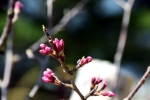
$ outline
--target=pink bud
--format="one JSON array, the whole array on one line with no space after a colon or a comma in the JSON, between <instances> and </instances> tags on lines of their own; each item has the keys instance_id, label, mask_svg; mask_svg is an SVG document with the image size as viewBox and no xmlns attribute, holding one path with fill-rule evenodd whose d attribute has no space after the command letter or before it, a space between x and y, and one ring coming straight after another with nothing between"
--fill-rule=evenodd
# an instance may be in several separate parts
<instances>
[{"instance_id":1,"label":"pink bud","mask_svg":"<svg viewBox=\"0 0 150 100\"><path fill-rule=\"evenodd\" d=\"M62 51L64 48L64 40L62 38L59 43L61 47Z\"/></svg>"},{"instance_id":2,"label":"pink bud","mask_svg":"<svg viewBox=\"0 0 150 100\"><path fill-rule=\"evenodd\" d=\"M94 75L91 79L91 84L95 84L96 77Z\"/></svg>"},{"instance_id":3,"label":"pink bud","mask_svg":"<svg viewBox=\"0 0 150 100\"><path fill-rule=\"evenodd\" d=\"M51 54L53 51L50 47L46 46L45 49L45 51L48 53L46 54Z\"/></svg>"},{"instance_id":4,"label":"pink bud","mask_svg":"<svg viewBox=\"0 0 150 100\"><path fill-rule=\"evenodd\" d=\"M95 83L98 84L101 82L102 82L102 78L98 78Z\"/></svg>"},{"instance_id":5,"label":"pink bud","mask_svg":"<svg viewBox=\"0 0 150 100\"><path fill-rule=\"evenodd\" d=\"M89 56L86 58L88 62L91 62L92 61L92 57L90 56Z\"/></svg>"},{"instance_id":6,"label":"pink bud","mask_svg":"<svg viewBox=\"0 0 150 100\"><path fill-rule=\"evenodd\" d=\"M42 79L44 82L49 83L50 81L50 79L44 76L43 75Z\"/></svg>"},{"instance_id":7,"label":"pink bud","mask_svg":"<svg viewBox=\"0 0 150 100\"><path fill-rule=\"evenodd\" d=\"M40 46L41 49L45 49L45 48L47 45L43 43L41 43Z\"/></svg>"},{"instance_id":8,"label":"pink bud","mask_svg":"<svg viewBox=\"0 0 150 100\"><path fill-rule=\"evenodd\" d=\"M101 89L102 90L103 90L107 87L107 83L104 79L103 84L103 85Z\"/></svg>"},{"instance_id":9,"label":"pink bud","mask_svg":"<svg viewBox=\"0 0 150 100\"><path fill-rule=\"evenodd\" d=\"M44 50L39 50L39 52L43 55L47 55L47 52Z\"/></svg>"},{"instance_id":10,"label":"pink bud","mask_svg":"<svg viewBox=\"0 0 150 100\"><path fill-rule=\"evenodd\" d=\"M87 63L88 62L86 58L81 60L81 65L83 65Z\"/></svg>"},{"instance_id":11,"label":"pink bud","mask_svg":"<svg viewBox=\"0 0 150 100\"><path fill-rule=\"evenodd\" d=\"M55 46L56 46L57 51L60 52L61 51L61 47L59 43L60 42L56 42Z\"/></svg>"},{"instance_id":12,"label":"pink bud","mask_svg":"<svg viewBox=\"0 0 150 100\"><path fill-rule=\"evenodd\" d=\"M54 73L53 73L51 69L47 68L47 70L43 72L44 77L43 75L42 80L46 82L47 83L55 83L56 77Z\"/></svg>"},{"instance_id":13,"label":"pink bud","mask_svg":"<svg viewBox=\"0 0 150 100\"><path fill-rule=\"evenodd\" d=\"M53 42L55 44L60 41L56 38L55 38Z\"/></svg>"},{"instance_id":14,"label":"pink bud","mask_svg":"<svg viewBox=\"0 0 150 100\"><path fill-rule=\"evenodd\" d=\"M14 13L18 14L18 12L19 14L23 6L21 2L19 1L18 0L15 4L14 11Z\"/></svg>"},{"instance_id":15,"label":"pink bud","mask_svg":"<svg viewBox=\"0 0 150 100\"><path fill-rule=\"evenodd\" d=\"M112 92L110 91L106 91L108 92L101 92L101 95L106 96L112 97L116 95Z\"/></svg>"},{"instance_id":16,"label":"pink bud","mask_svg":"<svg viewBox=\"0 0 150 100\"><path fill-rule=\"evenodd\" d=\"M46 70L48 74L49 72L49 74L53 73L51 69L47 68Z\"/></svg>"}]
</instances>

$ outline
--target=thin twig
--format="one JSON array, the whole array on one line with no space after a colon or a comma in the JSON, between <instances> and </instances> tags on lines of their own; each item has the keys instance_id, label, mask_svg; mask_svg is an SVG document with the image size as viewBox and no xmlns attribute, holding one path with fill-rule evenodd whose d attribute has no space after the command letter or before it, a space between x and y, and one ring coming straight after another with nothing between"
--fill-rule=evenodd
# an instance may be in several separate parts
<instances>
[{"instance_id":1,"label":"thin twig","mask_svg":"<svg viewBox=\"0 0 150 100\"><path fill-rule=\"evenodd\" d=\"M8 85L9 85L11 73L12 68L13 64L13 31L8 37L7 42L6 57L5 62L5 66L3 79L1 89L1 100L7 100Z\"/></svg>"},{"instance_id":2,"label":"thin twig","mask_svg":"<svg viewBox=\"0 0 150 100\"><path fill-rule=\"evenodd\" d=\"M116 53L114 57L114 64L115 64L117 68L117 72L116 79L113 85L114 90L115 88L114 92L117 93L117 89L118 83L120 76L120 71L121 67L120 69L121 61L122 57L126 41L128 29L129 22L130 18L131 10L133 6L134 2L134 0L128 0L126 3L122 0L115 0L116 3L120 5L121 5L121 6L124 10L123 16L122 25L120 33L119 40ZM122 2L122 6L121 3L118 2Z\"/></svg>"},{"instance_id":3,"label":"thin twig","mask_svg":"<svg viewBox=\"0 0 150 100\"><path fill-rule=\"evenodd\" d=\"M52 19L53 5L53 1L55 0L47 0L47 15L48 25L48 29L51 30L52 26ZM51 36L52 36L52 35L51 34Z\"/></svg>"},{"instance_id":4,"label":"thin twig","mask_svg":"<svg viewBox=\"0 0 150 100\"><path fill-rule=\"evenodd\" d=\"M65 71L65 72L68 76L71 83L73 87L72 89L79 95L82 100L86 100L79 90L75 84L73 76L74 75L70 75L69 70L67 66L62 59L56 59L58 60Z\"/></svg>"},{"instance_id":5,"label":"thin twig","mask_svg":"<svg viewBox=\"0 0 150 100\"><path fill-rule=\"evenodd\" d=\"M98 86L97 86L92 90L90 91L88 95L85 96L85 100L86 99L92 95L98 88Z\"/></svg>"},{"instance_id":6,"label":"thin twig","mask_svg":"<svg viewBox=\"0 0 150 100\"><path fill-rule=\"evenodd\" d=\"M32 58L32 59L36 59L38 62L39 63L41 64L41 68L39 76L37 81L33 88L31 90L26 100L31 100L31 97L32 99L40 87L41 85L42 79L41 78L45 69L46 69L47 64L49 60L49 58L47 55L44 60L38 59L37 58L37 57Z\"/></svg>"},{"instance_id":7,"label":"thin twig","mask_svg":"<svg viewBox=\"0 0 150 100\"><path fill-rule=\"evenodd\" d=\"M9 6L7 14L6 24L3 30L2 34L0 38L0 51L2 47L6 41L8 36L9 33L10 35L13 25L13 24L12 20L14 16L14 10L15 2L18 0L10 0Z\"/></svg>"},{"instance_id":8,"label":"thin twig","mask_svg":"<svg viewBox=\"0 0 150 100\"><path fill-rule=\"evenodd\" d=\"M58 53L57 50L54 45L53 41L50 35L49 34L49 33L45 27L43 24L42 29L43 27L43 31L47 38L52 48L53 50L54 48L55 54L54 58L58 60L62 67L65 73L67 74L72 85L72 88L75 92L76 90L76 92L80 97L82 100L86 100L85 99L84 97L76 86L74 81L73 76L74 75L70 74L70 70L69 69L65 63L64 59L60 57L62 56L59 55L59 51Z\"/></svg>"},{"instance_id":9,"label":"thin twig","mask_svg":"<svg viewBox=\"0 0 150 100\"><path fill-rule=\"evenodd\" d=\"M130 93L124 100L131 100L132 98L142 85L143 85L150 74L150 65L147 69L147 70L143 76L139 81L137 85L135 87Z\"/></svg>"},{"instance_id":10,"label":"thin twig","mask_svg":"<svg viewBox=\"0 0 150 100\"><path fill-rule=\"evenodd\" d=\"M86 5L87 2L88 4L89 0L84 0L84 2L82 1L76 4L75 7L74 7L67 13L66 13L56 26L54 26L51 30L51 34L50 32L51 36L52 36L56 34L58 33L56 32L59 32L69 21L71 19L76 15L80 12L79 11ZM42 36L42 37L28 48L29 49L33 51L33 52L37 50L39 48L39 44L42 43L48 42L47 41L45 37L46 36ZM25 56L26 58L26 54L22 54L24 55L19 55L19 59L15 62L18 62L24 58ZM72 14L70 16L70 13L74 13ZM59 25L60 24L62 25Z\"/></svg>"},{"instance_id":11,"label":"thin twig","mask_svg":"<svg viewBox=\"0 0 150 100\"><path fill-rule=\"evenodd\" d=\"M33 88L31 90L26 100L29 100L34 97L34 96L40 87L41 86L42 78L41 80L44 71L46 68L47 62L48 64L49 56L46 56L44 60L41 59L33 54L33 50L29 49L26 50L30 50L30 52L29 52L31 56L28 55L28 57L32 58L31 57L33 58L31 59L34 59L39 62L37 63L40 63L41 67L40 73L37 81ZM53 0L47 0L47 12L48 24L50 30L52 27L52 14ZM40 44L39 42L38 46Z\"/></svg>"}]
</instances>

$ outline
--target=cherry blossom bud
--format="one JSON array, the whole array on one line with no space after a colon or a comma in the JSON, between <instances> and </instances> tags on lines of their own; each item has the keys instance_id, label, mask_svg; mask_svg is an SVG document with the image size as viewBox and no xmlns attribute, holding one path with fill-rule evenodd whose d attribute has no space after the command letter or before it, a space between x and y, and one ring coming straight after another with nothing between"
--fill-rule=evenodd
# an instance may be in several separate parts
<instances>
[{"instance_id":1,"label":"cherry blossom bud","mask_svg":"<svg viewBox=\"0 0 150 100\"><path fill-rule=\"evenodd\" d=\"M15 4L14 11L15 14L21 13L20 12L23 6L21 2L19 1L18 0Z\"/></svg>"},{"instance_id":2,"label":"cherry blossom bud","mask_svg":"<svg viewBox=\"0 0 150 100\"><path fill-rule=\"evenodd\" d=\"M41 43L40 46L41 49L46 49L44 48L48 46L47 45L43 43Z\"/></svg>"},{"instance_id":3,"label":"cherry blossom bud","mask_svg":"<svg viewBox=\"0 0 150 100\"><path fill-rule=\"evenodd\" d=\"M115 93L111 92L112 91L109 91L105 92L101 92L101 95L111 97L115 96Z\"/></svg>"},{"instance_id":4,"label":"cherry blossom bud","mask_svg":"<svg viewBox=\"0 0 150 100\"><path fill-rule=\"evenodd\" d=\"M56 77L54 73L52 71L52 69L51 71L48 67L46 71L45 70L43 74L44 76L42 78L43 81L47 83L55 83L56 79Z\"/></svg>"},{"instance_id":5,"label":"cherry blossom bud","mask_svg":"<svg viewBox=\"0 0 150 100\"><path fill-rule=\"evenodd\" d=\"M107 87L107 83L104 79L103 84L103 85L101 89L102 90L103 90Z\"/></svg>"},{"instance_id":6,"label":"cherry blossom bud","mask_svg":"<svg viewBox=\"0 0 150 100\"><path fill-rule=\"evenodd\" d=\"M88 63L92 61L92 57L89 56L86 58L81 59L80 64L80 66L84 66L83 65Z\"/></svg>"},{"instance_id":7,"label":"cherry blossom bud","mask_svg":"<svg viewBox=\"0 0 150 100\"><path fill-rule=\"evenodd\" d=\"M95 84L96 78L94 75L91 79L91 84Z\"/></svg>"},{"instance_id":8,"label":"cherry blossom bud","mask_svg":"<svg viewBox=\"0 0 150 100\"><path fill-rule=\"evenodd\" d=\"M57 51L60 52L61 50L61 46L59 42L56 42L55 46L56 46Z\"/></svg>"},{"instance_id":9,"label":"cherry blossom bud","mask_svg":"<svg viewBox=\"0 0 150 100\"><path fill-rule=\"evenodd\" d=\"M62 38L60 41L60 45L62 50L64 49L64 40Z\"/></svg>"},{"instance_id":10,"label":"cherry blossom bud","mask_svg":"<svg viewBox=\"0 0 150 100\"><path fill-rule=\"evenodd\" d=\"M64 40L62 39L59 41L56 37L53 42L55 46L57 51L60 52L64 50Z\"/></svg>"},{"instance_id":11,"label":"cherry blossom bud","mask_svg":"<svg viewBox=\"0 0 150 100\"><path fill-rule=\"evenodd\" d=\"M102 82L102 78L98 78L95 83L98 84L101 82Z\"/></svg>"},{"instance_id":12,"label":"cherry blossom bud","mask_svg":"<svg viewBox=\"0 0 150 100\"><path fill-rule=\"evenodd\" d=\"M47 68L46 72L50 74L51 73L53 73L51 69Z\"/></svg>"},{"instance_id":13,"label":"cherry blossom bud","mask_svg":"<svg viewBox=\"0 0 150 100\"><path fill-rule=\"evenodd\" d=\"M88 62L91 62L92 61L92 57L90 56L89 56L86 58Z\"/></svg>"},{"instance_id":14,"label":"cherry blossom bud","mask_svg":"<svg viewBox=\"0 0 150 100\"><path fill-rule=\"evenodd\" d=\"M47 54L50 54L54 51L49 47L45 47L45 52L46 50Z\"/></svg>"},{"instance_id":15,"label":"cherry blossom bud","mask_svg":"<svg viewBox=\"0 0 150 100\"><path fill-rule=\"evenodd\" d=\"M55 38L53 42L55 44L60 41L56 38Z\"/></svg>"},{"instance_id":16,"label":"cherry blossom bud","mask_svg":"<svg viewBox=\"0 0 150 100\"><path fill-rule=\"evenodd\" d=\"M86 58L81 60L81 65L83 65L89 62L87 60Z\"/></svg>"},{"instance_id":17,"label":"cherry blossom bud","mask_svg":"<svg viewBox=\"0 0 150 100\"><path fill-rule=\"evenodd\" d=\"M47 55L47 52L44 50L39 50L39 52L43 55Z\"/></svg>"}]
</instances>

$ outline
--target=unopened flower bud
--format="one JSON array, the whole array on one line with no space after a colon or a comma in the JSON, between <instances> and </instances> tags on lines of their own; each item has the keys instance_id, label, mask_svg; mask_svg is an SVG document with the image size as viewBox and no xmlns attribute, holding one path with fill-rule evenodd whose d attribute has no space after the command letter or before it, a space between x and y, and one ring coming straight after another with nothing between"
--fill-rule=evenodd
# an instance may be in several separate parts
<instances>
[{"instance_id":1,"label":"unopened flower bud","mask_svg":"<svg viewBox=\"0 0 150 100\"><path fill-rule=\"evenodd\" d=\"M14 11L15 14L21 13L20 12L23 6L21 2L19 1L18 0L15 4Z\"/></svg>"},{"instance_id":2,"label":"unopened flower bud","mask_svg":"<svg viewBox=\"0 0 150 100\"><path fill-rule=\"evenodd\" d=\"M105 92L101 92L101 95L111 97L115 96L115 94L113 92L109 91Z\"/></svg>"},{"instance_id":3,"label":"unopened flower bud","mask_svg":"<svg viewBox=\"0 0 150 100\"><path fill-rule=\"evenodd\" d=\"M43 78L41 79L47 83L55 83L56 79L56 77L54 73L52 71L52 69L51 71L48 67L46 71L44 71L43 75L45 76L41 77Z\"/></svg>"},{"instance_id":4,"label":"unopened flower bud","mask_svg":"<svg viewBox=\"0 0 150 100\"><path fill-rule=\"evenodd\" d=\"M80 66L84 66L83 65L88 63L92 61L92 57L88 56L87 58L82 58L80 62Z\"/></svg>"},{"instance_id":5,"label":"unopened flower bud","mask_svg":"<svg viewBox=\"0 0 150 100\"><path fill-rule=\"evenodd\" d=\"M62 39L59 41L56 37L53 42L55 46L57 51L60 52L64 50L64 40Z\"/></svg>"},{"instance_id":6,"label":"unopened flower bud","mask_svg":"<svg viewBox=\"0 0 150 100\"><path fill-rule=\"evenodd\" d=\"M45 47L45 52L46 50L47 54L50 54L54 51L49 47Z\"/></svg>"},{"instance_id":7,"label":"unopened flower bud","mask_svg":"<svg viewBox=\"0 0 150 100\"><path fill-rule=\"evenodd\" d=\"M62 50L64 49L64 40L62 38L60 41L60 45Z\"/></svg>"},{"instance_id":8,"label":"unopened flower bud","mask_svg":"<svg viewBox=\"0 0 150 100\"><path fill-rule=\"evenodd\" d=\"M103 90L107 87L107 83L104 79L103 84L103 85L101 89L102 90Z\"/></svg>"},{"instance_id":9,"label":"unopened flower bud","mask_svg":"<svg viewBox=\"0 0 150 100\"><path fill-rule=\"evenodd\" d=\"M53 42L55 44L60 41L56 38L55 38Z\"/></svg>"},{"instance_id":10,"label":"unopened flower bud","mask_svg":"<svg viewBox=\"0 0 150 100\"><path fill-rule=\"evenodd\" d=\"M98 84L101 82L102 82L102 78L98 78L95 83Z\"/></svg>"},{"instance_id":11,"label":"unopened flower bud","mask_svg":"<svg viewBox=\"0 0 150 100\"><path fill-rule=\"evenodd\" d=\"M39 52L43 55L47 55L47 52L44 50L39 50Z\"/></svg>"},{"instance_id":12,"label":"unopened flower bud","mask_svg":"<svg viewBox=\"0 0 150 100\"><path fill-rule=\"evenodd\" d=\"M89 56L86 58L88 62L91 62L92 61L92 57L90 56Z\"/></svg>"},{"instance_id":13,"label":"unopened flower bud","mask_svg":"<svg viewBox=\"0 0 150 100\"><path fill-rule=\"evenodd\" d=\"M94 75L91 79L91 84L95 84L96 78Z\"/></svg>"},{"instance_id":14,"label":"unopened flower bud","mask_svg":"<svg viewBox=\"0 0 150 100\"><path fill-rule=\"evenodd\" d=\"M45 48L47 45L43 43L41 43L40 46L41 49L45 49Z\"/></svg>"}]
</instances>

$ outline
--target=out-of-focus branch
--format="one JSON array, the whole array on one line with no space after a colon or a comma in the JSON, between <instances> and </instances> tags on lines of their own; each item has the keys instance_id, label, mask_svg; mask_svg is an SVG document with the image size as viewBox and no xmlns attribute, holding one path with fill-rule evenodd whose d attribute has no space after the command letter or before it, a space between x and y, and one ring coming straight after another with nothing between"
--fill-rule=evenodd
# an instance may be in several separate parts
<instances>
[{"instance_id":1,"label":"out-of-focus branch","mask_svg":"<svg viewBox=\"0 0 150 100\"><path fill-rule=\"evenodd\" d=\"M42 78L43 73L46 68L47 65L49 60L49 56L46 56L44 60L41 59L33 54L33 50L31 49L27 49L26 52L28 58L36 60L39 64L40 62L41 68L38 79L36 83L32 89L31 90L26 100L31 100L34 96L40 87L41 86ZM53 6L53 0L47 0L47 12L48 24L50 31L52 27L52 14L53 10L52 12L53 8L52 10ZM36 45L40 46L39 45L40 43Z\"/></svg>"},{"instance_id":2,"label":"out-of-focus branch","mask_svg":"<svg viewBox=\"0 0 150 100\"><path fill-rule=\"evenodd\" d=\"M75 7L71 9L68 13L66 13L56 26L55 26L50 30L50 34L51 36L54 35L62 29L69 21L71 19L77 14L79 13L79 12L89 0L85 0L83 1L79 1L81 2L77 3ZM39 48L39 44L41 43L45 43L47 41L45 37L46 36L44 36L39 39L39 40L29 47L29 49L31 49L33 51L37 50Z\"/></svg>"},{"instance_id":3,"label":"out-of-focus branch","mask_svg":"<svg viewBox=\"0 0 150 100\"><path fill-rule=\"evenodd\" d=\"M52 26L52 18L53 6L53 1L55 0L47 0L47 14L48 26L49 30L51 30Z\"/></svg>"},{"instance_id":4,"label":"out-of-focus branch","mask_svg":"<svg viewBox=\"0 0 150 100\"><path fill-rule=\"evenodd\" d=\"M43 60L38 57L34 55L32 51L28 49L29 50L26 50L27 57L30 59L36 60L39 64L40 62L41 68L38 79L36 83L31 90L27 98L25 99L27 100L31 100L34 96L40 87L41 85L42 79L41 78L43 74L43 73L46 68L49 58L48 56L44 58L46 59Z\"/></svg>"},{"instance_id":5,"label":"out-of-focus branch","mask_svg":"<svg viewBox=\"0 0 150 100\"><path fill-rule=\"evenodd\" d=\"M0 39L0 51L2 47L6 41L6 40L8 36L9 33L10 35L13 25L13 24L12 20L14 16L14 12L15 2L18 0L10 0L9 6L8 10L7 15L6 23L1 36Z\"/></svg>"},{"instance_id":6,"label":"out-of-focus branch","mask_svg":"<svg viewBox=\"0 0 150 100\"><path fill-rule=\"evenodd\" d=\"M137 85L135 87L131 92L124 100L131 100L132 98L142 85L143 85L150 74L150 65L147 69L147 70L143 76L139 81Z\"/></svg>"},{"instance_id":7,"label":"out-of-focus branch","mask_svg":"<svg viewBox=\"0 0 150 100\"><path fill-rule=\"evenodd\" d=\"M7 44L6 55L5 62L5 66L3 79L1 89L1 100L7 100L7 94L9 82L10 81L11 71L13 64L13 31L8 37Z\"/></svg>"},{"instance_id":8,"label":"out-of-focus branch","mask_svg":"<svg viewBox=\"0 0 150 100\"><path fill-rule=\"evenodd\" d=\"M122 0L114 0L117 4L121 6L124 10L122 22L122 25L119 38L117 49L116 53L114 57L114 63L117 67L118 70L117 71L116 79L113 85L114 85L115 92L117 92L117 87L119 79L120 73L120 69L121 61L125 45L126 41L126 40L128 29L129 22L130 18L131 10L133 6L134 2L134 0L129 0L126 2Z\"/></svg>"},{"instance_id":9,"label":"out-of-focus branch","mask_svg":"<svg viewBox=\"0 0 150 100\"><path fill-rule=\"evenodd\" d=\"M58 24L53 27L50 31L51 36L55 35L55 33L56 35L58 31L59 32L69 21L71 19L77 14L81 11L80 10L86 5L87 2L88 4L89 0L85 0L81 1L75 5L75 7L71 9L68 13L67 12L59 22ZM28 48L28 49L32 50L32 52L36 51L39 47L40 42L41 43L43 43L47 42L47 38L46 40L45 36L42 37ZM26 54L21 55L23 56L17 55L16 55L18 59L15 61L17 62L24 58ZM50 15L49 13L48 15Z\"/></svg>"}]
</instances>

